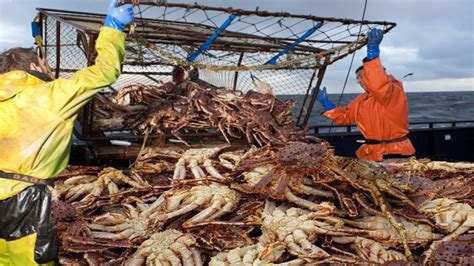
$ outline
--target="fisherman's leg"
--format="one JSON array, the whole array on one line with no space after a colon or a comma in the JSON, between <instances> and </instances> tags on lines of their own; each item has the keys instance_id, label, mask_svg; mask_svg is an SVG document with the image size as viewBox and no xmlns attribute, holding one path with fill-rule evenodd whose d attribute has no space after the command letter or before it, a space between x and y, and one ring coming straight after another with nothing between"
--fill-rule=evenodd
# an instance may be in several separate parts
<instances>
[{"instance_id":1,"label":"fisherman's leg","mask_svg":"<svg viewBox=\"0 0 474 266\"><path fill-rule=\"evenodd\" d=\"M43 185L35 185L27 188L18 194L0 202L0 213L8 214L0 218L0 223L2 226L1 238L6 240L6 245L9 258L13 265L36 265L44 263L49 263L55 260L57 255L57 236L52 224L50 222L50 216L51 194L48 188Z\"/></svg>"}]
</instances>

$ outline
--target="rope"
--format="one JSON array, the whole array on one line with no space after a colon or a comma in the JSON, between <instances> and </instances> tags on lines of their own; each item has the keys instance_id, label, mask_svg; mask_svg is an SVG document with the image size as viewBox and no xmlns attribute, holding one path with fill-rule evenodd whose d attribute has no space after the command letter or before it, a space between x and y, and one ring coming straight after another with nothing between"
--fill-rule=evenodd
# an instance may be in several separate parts
<instances>
[{"instance_id":1,"label":"rope","mask_svg":"<svg viewBox=\"0 0 474 266\"><path fill-rule=\"evenodd\" d=\"M139 151L136 159L135 160L128 168L133 168L135 166L139 159L142 155L144 150L145 150L147 141L149 136L152 131L152 129L151 127L147 127L145 130L145 133L142 145Z\"/></svg>"},{"instance_id":2,"label":"rope","mask_svg":"<svg viewBox=\"0 0 474 266\"><path fill-rule=\"evenodd\" d=\"M294 59L292 58L285 61L270 65L265 65L264 62L258 62L254 65L226 65L220 60L219 65L200 62L188 62L185 58L181 58L178 53L169 49L169 47L161 48L134 32L135 27L132 27L132 32L136 34L137 38L137 42L139 46L145 45L157 54L160 57L173 65L179 65L188 68L194 68L213 71L256 71L271 70L285 68L294 68L298 66L303 66L307 68L317 68L331 63L331 60L326 60L331 57L338 58L342 56L341 51L347 50L351 52L361 48L364 44L359 35L356 41L320 52L316 52ZM255 23L245 21L246 15L240 15L237 19L238 23L247 24L247 27L254 27L255 31L246 33L250 34L264 35L266 37L273 37L279 34L280 31L289 31L293 37L300 38L300 33L295 32L292 28L305 21L305 19L296 21L297 22L286 26L285 20L289 18L281 18L273 24L266 21L276 19L271 17ZM218 27L214 21L215 17L222 15L222 13L213 17L206 13L206 10L203 10L206 19L197 24L203 23L207 21ZM141 4L139 0L132 1L139 9L139 15L144 29L145 25L145 21L142 16L145 11L140 9ZM263 32L276 23L283 29L279 29L275 32ZM185 13L182 15L175 15L178 19L182 19L187 22L186 17L191 14ZM312 40L308 39L308 43L309 47L314 47ZM342 40L351 36L342 37L338 35L339 39L334 41ZM232 30L234 32L241 32L240 28ZM360 23L359 33L362 27L365 23ZM344 23L334 28L329 30L344 26ZM325 34L330 41L332 36ZM160 17L164 20L165 12ZM246 45L254 45L251 43L246 43ZM333 34L341 34L337 32ZM210 58L212 56L205 55ZM314 37L320 34L316 34Z\"/></svg>"},{"instance_id":3,"label":"rope","mask_svg":"<svg viewBox=\"0 0 474 266\"><path fill-rule=\"evenodd\" d=\"M355 51L352 55L350 64L346 75L344 84L341 93L337 102L337 106L339 106L342 100L344 93L348 80L352 67L356 52L355 54ZM364 20L366 12L367 4L368 0L365 0L364 8L363 10L362 19L360 20ZM362 23L359 28L359 30L358 37L356 42L359 42L360 35L362 30ZM334 123L332 120L331 123L329 130L329 133L331 133Z\"/></svg>"},{"instance_id":4,"label":"rope","mask_svg":"<svg viewBox=\"0 0 474 266\"><path fill-rule=\"evenodd\" d=\"M284 61L276 64L264 65L243 66L227 65L210 65L198 63L190 62L175 56L153 44L149 44L148 40L140 36L139 37L139 43L147 43L147 46L154 50L163 58L169 61L173 64L183 66L209 70L214 71L256 71L269 70L295 66L300 65L305 62L315 59L320 61L328 56L335 54L345 49L352 50L356 50L361 48L365 44L364 39L338 47L327 50L323 52L310 54L310 55L300 57L296 59Z\"/></svg>"}]
</instances>

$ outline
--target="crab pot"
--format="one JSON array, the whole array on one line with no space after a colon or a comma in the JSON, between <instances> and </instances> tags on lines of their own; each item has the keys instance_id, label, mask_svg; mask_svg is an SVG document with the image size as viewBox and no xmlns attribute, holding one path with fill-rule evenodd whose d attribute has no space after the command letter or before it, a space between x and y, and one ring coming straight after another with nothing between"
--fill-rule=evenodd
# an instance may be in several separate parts
<instances>
[{"instance_id":1,"label":"crab pot","mask_svg":"<svg viewBox=\"0 0 474 266\"><path fill-rule=\"evenodd\" d=\"M362 48L366 43L365 33L373 27L382 28L387 32L397 25L393 22L357 20L306 15L297 15L281 12L251 11L238 9L213 7L194 4L184 4L162 3L158 1L141 1L135 8L136 20L126 39L126 51L122 74L116 82L103 91L108 94L131 84L143 84L147 85L170 81L172 68L177 65L198 70L199 79L216 87L223 87L244 92L257 89L251 75L271 86L274 95L281 99L293 99L296 103L292 113L296 124L303 127L308 126L317 94L317 88L321 85L327 66ZM45 48L45 57L55 77L69 77L76 71L93 64L95 59L95 44L105 15L100 14L38 8ZM95 98L81 110L75 129L75 135L78 139L89 142L106 144L111 140L122 140L130 142L141 142L145 136L137 134L125 127L115 128L98 128L95 124ZM184 138L189 134L207 136L220 134L212 129L195 132L182 132ZM163 137L152 134L148 138L158 139Z\"/></svg>"}]
</instances>

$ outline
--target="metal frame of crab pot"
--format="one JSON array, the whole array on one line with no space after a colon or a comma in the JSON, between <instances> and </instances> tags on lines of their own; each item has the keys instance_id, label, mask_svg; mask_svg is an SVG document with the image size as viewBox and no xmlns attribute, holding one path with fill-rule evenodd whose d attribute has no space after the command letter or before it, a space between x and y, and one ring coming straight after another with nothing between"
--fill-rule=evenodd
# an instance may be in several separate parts
<instances>
[{"instance_id":1,"label":"metal frame of crab pot","mask_svg":"<svg viewBox=\"0 0 474 266\"><path fill-rule=\"evenodd\" d=\"M321 85L327 66L365 46L366 41L360 33L374 27L382 27L386 33L396 26L394 22L358 20L300 15L295 15L283 12L249 11L238 9L213 7L195 4L182 4L162 3L155 1L140 1L140 7L155 8L162 10L179 9L191 11L213 12L229 19L220 27L216 25L205 25L193 20L179 21L166 20L163 16L159 19L136 18L135 34L129 34L127 38L127 55L122 76L127 75L134 76L133 81L145 82L157 82L160 77L170 77L171 62L156 58L150 59L143 55L142 46L136 46L137 41L136 36L140 36L154 47L164 47L168 45L193 47L195 53L182 56L183 61L215 52L232 53L237 59L232 63L237 67L251 67L262 65L275 65L270 74L283 72L277 71L307 71L304 80L298 80L297 85L293 79L288 85L297 86L298 91L304 93L304 99L298 105L296 124L306 128L316 100L317 88ZM44 40L45 56L55 77L66 77L78 70L93 64L95 59L95 44L101 24L105 17L101 14L38 8L40 31ZM144 135L134 135L130 132L111 134L93 129L94 113L93 100L81 110L74 131L74 143L81 148L73 147L73 162L75 152L89 158L131 159L136 156L137 148L143 140ZM257 18L297 19L311 26L299 33L286 35L252 34L226 29L233 19L246 16ZM238 84L248 84L246 69L231 70L234 76L232 87L242 89ZM331 23L344 31L342 38L331 37L320 28L323 23ZM219 135L216 131L209 130L202 132L183 133L184 138L195 138L202 141L203 138L211 138ZM305 58L318 54L318 59L306 64L293 65L277 64L293 58ZM245 57L249 54L261 56L261 62L246 65ZM112 146L110 140L128 141L132 143L131 147ZM158 135L150 134L149 139L164 138ZM118 82L109 88L115 90ZM325 49L319 47L331 47Z\"/></svg>"}]
</instances>

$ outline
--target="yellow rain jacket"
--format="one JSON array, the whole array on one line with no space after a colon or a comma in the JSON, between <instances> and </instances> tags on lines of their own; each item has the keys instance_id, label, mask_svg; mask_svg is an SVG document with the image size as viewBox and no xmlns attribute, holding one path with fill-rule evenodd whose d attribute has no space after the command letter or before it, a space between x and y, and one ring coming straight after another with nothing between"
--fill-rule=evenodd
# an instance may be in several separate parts
<instances>
[{"instance_id":1,"label":"yellow rain jacket","mask_svg":"<svg viewBox=\"0 0 474 266\"><path fill-rule=\"evenodd\" d=\"M13 71L0 75L0 171L18 173L42 179L51 179L60 173L68 164L72 133L74 121L80 108L86 104L90 99L104 87L114 82L120 74L124 50L126 33L110 28L102 27L96 43L96 49L98 53L94 66L88 67L75 73L71 78L45 82L23 71ZM35 239L36 233L9 243L0 238L0 256L3 250L12 250L10 260L20 265L28 265L34 260L31 242ZM0 200L4 200L19 193L32 184L24 182L0 178ZM26 249L23 254L18 249Z\"/></svg>"},{"instance_id":2,"label":"yellow rain jacket","mask_svg":"<svg viewBox=\"0 0 474 266\"><path fill-rule=\"evenodd\" d=\"M86 104L90 99L104 87L114 82L120 74L122 60L124 53L124 43L126 34L111 28L103 27L96 43L97 56L95 65L76 72L71 78L45 82L23 71L13 71L0 75L0 171L18 173L44 179L55 178L68 164L72 133L74 121L80 108ZM31 184L28 183L0 178L0 200L4 199L16 194Z\"/></svg>"}]
</instances>

